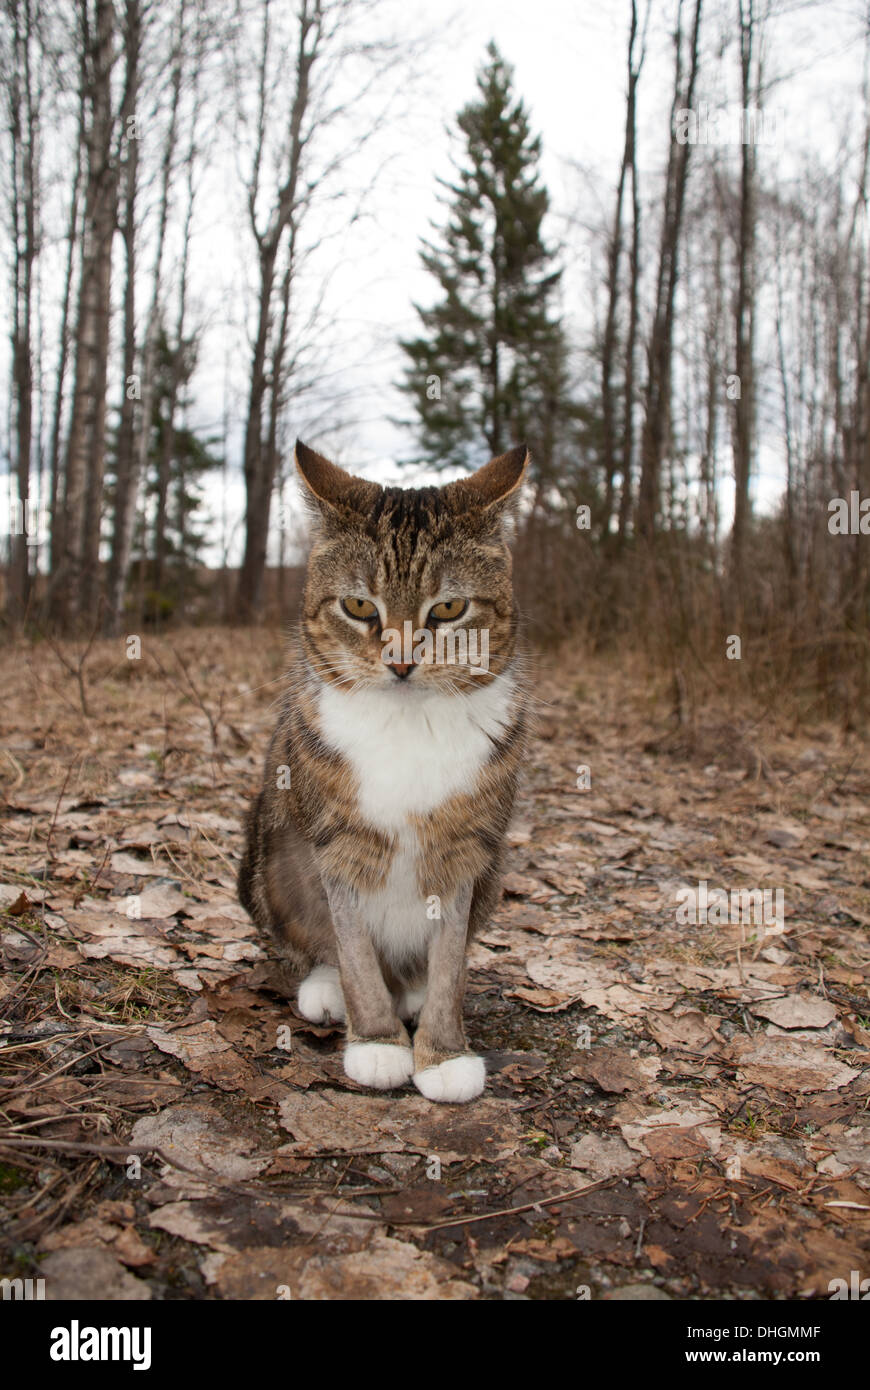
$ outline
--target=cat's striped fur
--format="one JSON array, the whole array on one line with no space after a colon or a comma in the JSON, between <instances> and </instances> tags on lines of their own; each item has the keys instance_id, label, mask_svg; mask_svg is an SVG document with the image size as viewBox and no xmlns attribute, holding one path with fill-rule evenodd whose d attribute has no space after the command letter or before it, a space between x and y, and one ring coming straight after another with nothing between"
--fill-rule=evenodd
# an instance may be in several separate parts
<instances>
[{"instance_id":1,"label":"cat's striped fur","mask_svg":"<svg viewBox=\"0 0 870 1390\"><path fill-rule=\"evenodd\" d=\"M239 899L272 938L293 972L306 976L299 993L300 1009L310 1017L347 1017L346 1071L356 1080L383 1088L411 1078L432 1099L468 1100L483 1087L483 1062L467 1054L462 1022L466 941L486 922L497 899L504 837L514 799L526 720L526 698L518 673L517 624L509 553L502 534L502 513L521 482L528 457L524 446L496 459L472 477L438 488L402 490L355 479L299 443L296 461L317 517L300 626L280 714L267 757L262 789L249 814L247 845L239 877ZM383 631L409 622L423 630L427 612L462 596L468 611L451 626L485 628L489 637L489 669L477 672L422 657L411 668L383 661ZM376 611L368 621L354 620L341 604L351 594ZM420 1012L412 1045L404 1023Z\"/></svg>"}]
</instances>

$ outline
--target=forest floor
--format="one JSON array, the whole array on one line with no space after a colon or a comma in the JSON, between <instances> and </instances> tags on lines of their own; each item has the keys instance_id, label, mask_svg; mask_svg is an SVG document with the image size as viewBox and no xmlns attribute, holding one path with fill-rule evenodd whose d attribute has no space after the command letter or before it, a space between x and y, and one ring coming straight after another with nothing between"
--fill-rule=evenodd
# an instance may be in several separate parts
<instances>
[{"instance_id":1,"label":"forest floor","mask_svg":"<svg viewBox=\"0 0 870 1390\"><path fill-rule=\"evenodd\" d=\"M126 640L94 643L78 680L75 645L6 648L0 739L0 786L5 801L0 911L0 1277L45 1277L47 1298L266 1299L829 1298L837 1280L870 1274L870 749L857 735L717 695L678 728L665 692L633 668L572 653L540 662L537 722L511 836L504 896L493 922L472 947L466 1012L469 1043L488 1060L486 1095L467 1106L432 1106L411 1088L387 1096L364 1091L342 1074L340 1032L303 1021L234 892L244 805L257 786L280 686L282 636L200 629L143 641L139 659L128 659ZM784 914L778 922L684 921L687 889L783 889Z\"/></svg>"}]
</instances>

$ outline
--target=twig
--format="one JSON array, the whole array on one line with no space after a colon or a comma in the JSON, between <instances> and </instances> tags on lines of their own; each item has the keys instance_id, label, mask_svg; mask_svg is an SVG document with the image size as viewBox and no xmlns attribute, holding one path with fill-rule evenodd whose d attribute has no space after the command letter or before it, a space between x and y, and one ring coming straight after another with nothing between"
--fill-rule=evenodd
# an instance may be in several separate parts
<instances>
[{"instance_id":1,"label":"twig","mask_svg":"<svg viewBox=\"0 0 870 1390\"><path fill-rule=\"evenodd\" d=\"M70 700L64 693L57 689L47 681L37 674L30 660L28 658L27 666L35 680L40 684L44 686L54 695L60 698L78 716L79 711L74 702Z\"/></svg>"},{"instance_id":2,"label":"twig","mask_svg":"<svg viewBox=\"0 0 870 1390\"><path fill-rule=\"evenodd\" d=\"M73 1018L65 1010L61 1002L59 994L59 985L56 976L53 982L55 1000L59 1011L62 1016L70 1022L74 1022Z\"/></svg>"},{"instance_id":3,"label":"twig","mask_svg":"<svg viewBox=\"0 0 870 1390\"><path fill-rule=\"evenodd\" d=\"M493 1212L435 1223L401 1222L387 1222L392 1225L396 1224L414 1226L429 1230L441 1229L495 1219L499 1217L509 1216L535 1210L548 1205L557 1205L614 1185L620 1178L612 1177L568 1192L522 1205Z\"/></svg>"},{"instance_id":4,"label":"twig","mask_svg":"<svg viewBox=\"0 0 870 1390\"><path fill-rule=\"evenodd\" d=\"M635 1250L635 1260L639 1259L641 1254L643 1237L646 1224L646 1219L645 1217L641 1219Z\"/></svg>"},{"instance_id":5,"label":"twig","mask_svg":"<svg viewBox=\"0 0 870 1390\"><path fill-rule=\"evenodd\" d=\"M217 853L233 876L237 874L237 867L231 863L218 845L213 842L202 828L194 820L193 825L198 833Z\"/></svg>"},{"instance_id":6,"label":"twig","mask_svg":"<svg viewBox=\"0 0 870 1390\"><path fill-rule=\"evenodd\" d=\"M74 758L69 764L54 810L49 828L46 844L46 876L48 876L52 856L51 844L58 814L60 805L70 777L75 760Z\"/></svg>"},{"instance_id":7,"label":"twig","mask_svg":"<svg viewBox=\"0 0 870 1390\"><path fill-rule=\"evenodd\" d=\"M824 998L828 998L828 992L825 983L823 963L820 958L817 962L818 968L818 987L820 992Z\"/></svg>"},{"instance_id":8,"label":"twig","mask_svg":"<svg viewBox=\"0 0 870 1390\"><path fill-rule=\"evenodd\" d=\"M227 1182L211 1173L193 1168L154 1145L93 1144L77 1141L15 1135L0 1135L0 1148L22 1149L26 1148L47 1149L63 1153L92 1155L99 1159L126 1162L132 1155L153 1156L171 1168L177 1169L203 1183L231 1194L273 1203L276 1196L301 1198L334 1195L335 1189L276 1189L268 1186L260 1188ZM377 1213L354 1213L354 1219L379 1221L383 1224L388 1224L383 1216Z\"/></svg>"},{"instance_id":9,"label":"twig","mask_svg":"<svg viewBox=\"0 0 870 1390\"><path fill-rule=\"evenodd\" d=\"M96 621L83 653L79 657L77 666L68 660L53 637L49 636L47 639L50 647L64 668L71 674L75 676L77 681L82 712L87 719L91 718L84 681L84 667L100 628L102 616L103 600L101 595L97 608Z\"/></svg>"},{"instance_id":10,"label":"twig","mask_svg":"<svg viewBox=\"0 0 870 1390\"><path fill-rule=\"evenodd\" d=\"M4 749L3 753L13 768L16 773L16 780L11 789L13 791L17 789L24 780L25 774L19 763L8 749Z\"/></svg>"},{"instance_id":11,"label":"twig","mask_svg":"<svg viewBox=\"0 0 870 1390\"><path fill-rule=\"evenodd\" d=\"M93 891L104 869L111 850L111 842L107 840L106 848L101 862L95 875L90 884L90 891Z\"/></svg>"}]
</instances>

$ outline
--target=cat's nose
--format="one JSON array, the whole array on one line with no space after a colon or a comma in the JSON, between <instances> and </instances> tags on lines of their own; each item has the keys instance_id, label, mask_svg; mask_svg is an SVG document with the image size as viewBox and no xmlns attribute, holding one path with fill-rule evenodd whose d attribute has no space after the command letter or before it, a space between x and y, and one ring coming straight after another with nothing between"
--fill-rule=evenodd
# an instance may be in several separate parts
<instances>
[{"instance_id":1,"label":"cat's nose","mask_svg":"<svg viewBox=\"0 0 870 1390\"><path fill-rule=\"evenodd\" d=\"M394 674L400 679L406 679L410 674L413 668L413 663L400 663L394 662L390 664L390 668Z\"/></svg>"}]
</instances>

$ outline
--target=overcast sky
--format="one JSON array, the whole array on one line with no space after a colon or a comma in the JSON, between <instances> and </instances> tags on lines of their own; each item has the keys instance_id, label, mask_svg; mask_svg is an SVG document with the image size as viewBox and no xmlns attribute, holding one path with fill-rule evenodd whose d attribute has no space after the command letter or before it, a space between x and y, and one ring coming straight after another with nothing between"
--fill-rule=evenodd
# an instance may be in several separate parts
<instances>
[{"instance_id":1,"label":"overcast sky","mask_svg":"<svg viewBox=\"0 0 870 1390\"><path fill-rule=\"evenodd\" d=\"M443 215L436 178L451 175L449 130L460 107L475 96L475 75L493 38L515 70L515 84L543 141L542 172L553 206L544 232L560 249L564 273L562 309L580 345L594 321L593 285L601 280L595 229L609 219L624 132L625 53L629 0L477 0L460 7L435 0L385 0L385 26L408 39L430 36L415 63L413 80L388 78L393 90L379 91L355 116L363 123L389 99L393 115L369 146L345 169L349 198L317 213L309 232L331 234L311 262L308 299L327 278L319 398L292 408L285 426L289 441L297 434L356 471L380 481L417 481L396 462L413 450L412 440L391 421L409 408L395 388L403 364L396 340L415 330L414 301L430 302L435 290L419 263L420 240ZM220 433L227 416L231 473L227 509L233 522L242 514L241 448L249 358L247 334L255 304L256 270L235 159L223 135L217 135L200 188L193 249L191 306L205 328L190 417L193 424ZM822 4L789 4L771 26L767 76L777 79L768 101L777 118L777 143L759 151L760 178L775 168L780 181L788 179L800 150L814 147L825 160L838 149L852 111L851 140L860 139L859 104L862 73L862 0L828 0ZM645 264L655 253L657 203L667 151L674 0L654 0L639 106L639 154L645 215ZM737 75L735 47L717 64L717 5L705 6L705 67L696 98L714 106L734 95ZM768 505L781 486L782 472L775 431L763 430L755 492L758 504ZM222 506L218 479L207 489L206 506L217 517ZM725 0L732 28L738 0ZM353 206L363 215L346 228Z\"/></svg>"},{"instance_id":2,"label":"overcast sky","mask_svg":"<svg viewBox=\"0 0 870 1390\"><path fill-rule=\"evenodd\" d=\"M413 481L396 463L411 450L410 440L390 420L407 413L407 404L394 389L403 364L396 340L416 327L413 303L431 301L434 285L419 264L419 239L444 218L435 177L451 175L448 132L461 105L474 97L476 72L492 37L515 69L515 84L543 141L542 172L551 196L548 238L562 247L564 313L581 340L593 321L592 284L599 244L590 231L609 218L624 133L625 55L629 9L628 0L476 0L462 8L407 0L397 8L400 29L410 36L434 28L417 83L403 94L403 112L350 172L351 179L389 159L364 201L366 216L326 251L332 275L329 301L335 316L329 374L341 397L332 426L319 418L312 431L305 405L288 425L356 471L380 481ZM863 60L860 0L829 0L823 5L792 5L770 25L770 107L776 119L776 143L759 151L760 177L775 166L779 180L787 178L803 148L816 148L824 159L837 151L852 109L852 140L860 139L859 102ZM654 0L639 106L639 152L646 216L647 258L654 249L656 203L667 153L669 90L672 79L672 45L667 18L674 8ZM714 106L736 95L736 56L733 45L724 63L708 61L696 96ZM782 463L776 440L764 431L754 492L759 506L769 504L782 488ZM719 27L711 4L707 9L706 53L715 53ZM211 336L214 385L223 380L218 335ZM243 406L245 357L236 361L237 406ZM234 488L232 512L241 511L241 483ZM722 505L728 510L728 483Z\"/></svg>"}]
</instances>

